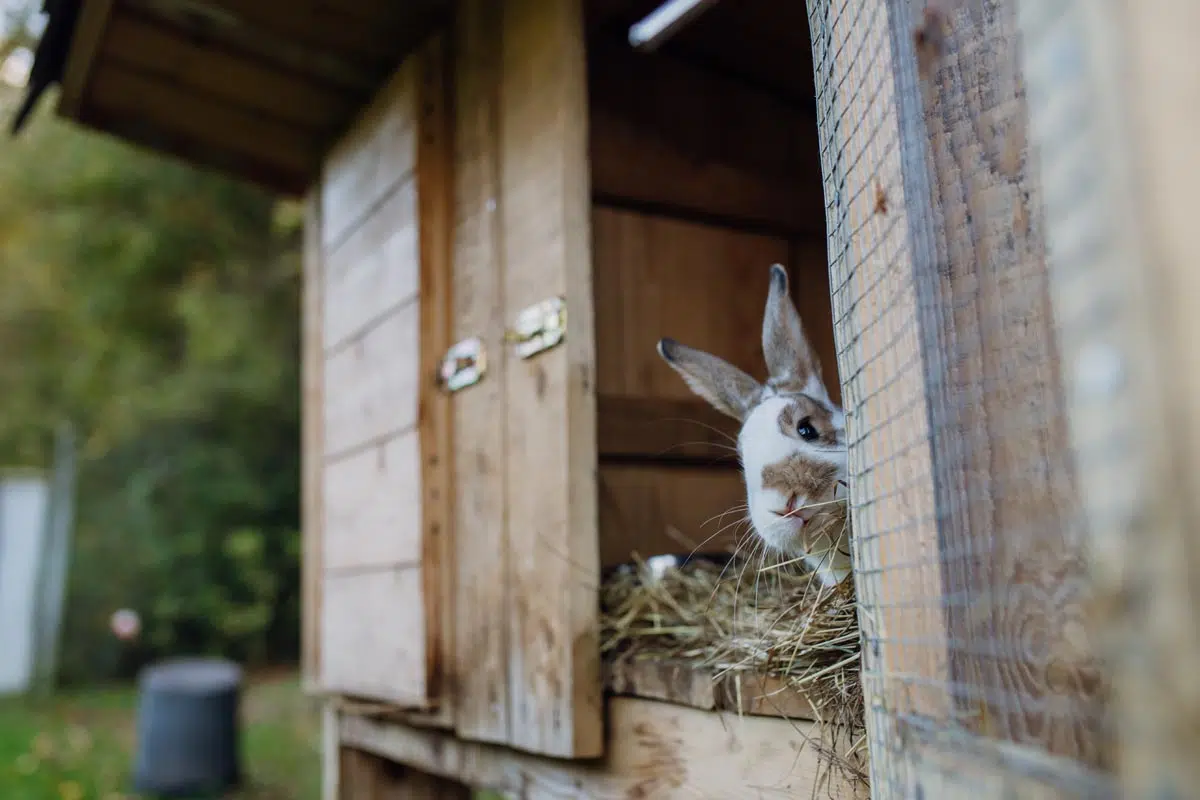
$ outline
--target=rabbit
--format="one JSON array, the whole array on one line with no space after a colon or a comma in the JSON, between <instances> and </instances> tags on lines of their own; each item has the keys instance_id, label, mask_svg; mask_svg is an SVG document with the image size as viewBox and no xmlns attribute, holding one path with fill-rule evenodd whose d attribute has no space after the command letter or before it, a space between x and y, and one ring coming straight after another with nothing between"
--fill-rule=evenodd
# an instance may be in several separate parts
<instances>
[{"instance_id":1,"label":"rabbit","mask_svg":"<svg viewBox=\"0 0 1200 800\"><path fill-rule=\"evenodd\" d=\"M819 361L804 334L799 315L789 295L787 271L777 263L770 268L770 284L763 322L762 345L770 376L765 385L718 357L665 338L658 341L657 352L685 381L691 390L719 411L741 422L737 445L747 496L748 516L755 533L768 548L790 558L802 560L826 587L838 586L852 571L845 521L845 503L833 502L847 482L847 455L844 411L832 401L820 375Z\"/></svg>"}]
</instances>

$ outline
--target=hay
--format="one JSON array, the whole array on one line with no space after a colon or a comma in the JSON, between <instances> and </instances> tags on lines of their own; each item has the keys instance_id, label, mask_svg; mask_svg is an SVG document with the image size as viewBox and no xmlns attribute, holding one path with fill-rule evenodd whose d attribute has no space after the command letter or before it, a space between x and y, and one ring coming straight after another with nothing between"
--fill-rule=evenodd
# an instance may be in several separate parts
<instances>
[{"instance_id":1,"label":"hay","mask_svg":"<svg viewBox=\"0 0 1200 800\"><path fill-rule=\"evenodd\" d=\"M825 764L865 783L866 761L862 692L859 678L859 633L852 579L833 589L825 588L794 562L763 566L758 559L659 556L615 569L602 586L602 651L608 659L685 660L712 672L714 681L733 673L768 675L803 694L812 706L821 735L816 743Z\"/></svg>"}]
</instances>

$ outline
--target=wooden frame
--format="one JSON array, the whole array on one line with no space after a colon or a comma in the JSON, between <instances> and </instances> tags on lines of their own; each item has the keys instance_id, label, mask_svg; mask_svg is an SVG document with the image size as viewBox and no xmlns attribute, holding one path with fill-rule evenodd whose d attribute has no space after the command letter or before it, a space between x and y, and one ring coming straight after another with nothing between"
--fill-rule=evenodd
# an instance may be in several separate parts
<instances>
[{"instance_id":1,"label":"wooden frame","mask_svg":"<svg viewBox=\"0 0 1200 800\"><path fill-rule=\"evenodd\" d=\"M1195 269L1194 234L1200 161L1191 133L1200 122L1200 78L1191 55L1190 36L1200 25L1200 7L1177 0L1099 4L1071 0L1019 1L1024 64L1028 77L1033 137L1044 173L1055 310L1060 319L1071 406L1071 432L1092 540L1091 565L1098 596L1092 610L1098 642L1112 671L1118 782L1122 797L1188 796L1199 783L1200 703L1194 688L1200 641L1195 622L1200 475L1194 466L1200 443L1200 368L1194 343L1200 333L1200 276Z\"/></svg>"},{"instance_id":2,"label":"wooden frame","mask_svg":"<svg viewBox=\"0 0 1200 800\"><path fill-rule=\"evenodd\" d=\"M609 733L602 760L566 761L517 752L499 746L464 740L447 733L374 720L351 713L331 714L339 745L374 754L455 784L501 791L529 800L569 797L594 799L689 796L743 798L748 787L762 796L866 798L866 787L844 780L835 768L827 774L820 764L814 723L706 712L649 700L616 698L608 702Z\"/></svg>"}]
</instances>

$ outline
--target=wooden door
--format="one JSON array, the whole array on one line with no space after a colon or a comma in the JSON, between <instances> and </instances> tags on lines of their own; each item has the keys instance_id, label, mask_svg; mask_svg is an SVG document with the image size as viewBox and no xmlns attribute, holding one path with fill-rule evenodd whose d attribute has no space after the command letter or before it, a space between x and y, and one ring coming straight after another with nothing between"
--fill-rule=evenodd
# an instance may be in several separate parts
<instances>
[{"instance_id":1,"label":"wooden door","mask_svg":"<svg viewBox=\"0 0 1200 800\"><path fill-rule=\"evenodd\" d=\"M599 756L603 746L597 609L598 561L596 493L596 441L585 60L581 0L507 0L503 4L466 0L461 4L456 35L456 206L454 339L482 338L489 359L483 381L454 394L458 678L456 728L464 738L505 743L528 751L563 757ZM505 335L523 309L553 297L565 299L568 317L565 340L553 348L523 359Z\"/></svg>"},{"instance_id":2,"label":"wooden door","mask_svg":"<svg viewBox=\"0 0 1200 800\"><path fill-rule=\"evenodd\" d=\"M441 684L452 640L447 557L449 526L449 403L435 383L437 365L449 342L450 149L443 44L434 40L404 63L346 135L332 148L310 205L306 259L305 388L306 673L314 688L414 708L428 708L446 701Z\"/></svg>"}]
</instances>

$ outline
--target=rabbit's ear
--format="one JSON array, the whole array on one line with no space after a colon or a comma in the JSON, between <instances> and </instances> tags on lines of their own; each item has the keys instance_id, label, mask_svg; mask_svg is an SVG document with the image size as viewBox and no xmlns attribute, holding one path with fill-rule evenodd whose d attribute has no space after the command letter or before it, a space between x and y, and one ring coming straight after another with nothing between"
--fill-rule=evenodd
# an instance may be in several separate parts
<instances>
[{"instance_id":1,"label":"rabbit's ear","mask_svg":"<svg viewBox=\"0 0 1200 800\"><path fill-rule=\"evenodd\" d=\"M762 389L760 384L744 372L718 357L678 343L671 339L661 339L657 348L660 355L672 368L682 376L692 391L710 403L715 409L742 422L760 398Z\"/></svg>"},{"instance_id":2,"label":"rabbit's ear","mask_svg":"<svg viewBox=\"0 0 1200 800\"><path fill-rule=\"evenodd\" d=\"M770 271L770 287L764 316L762 337L765 360L770 374L770 386L827 398L828 394L820 377L820 366L816 355L805 337L799 315L790 296L787 272L782 265L774 264Z\"/></svg>"}]
</instances>

